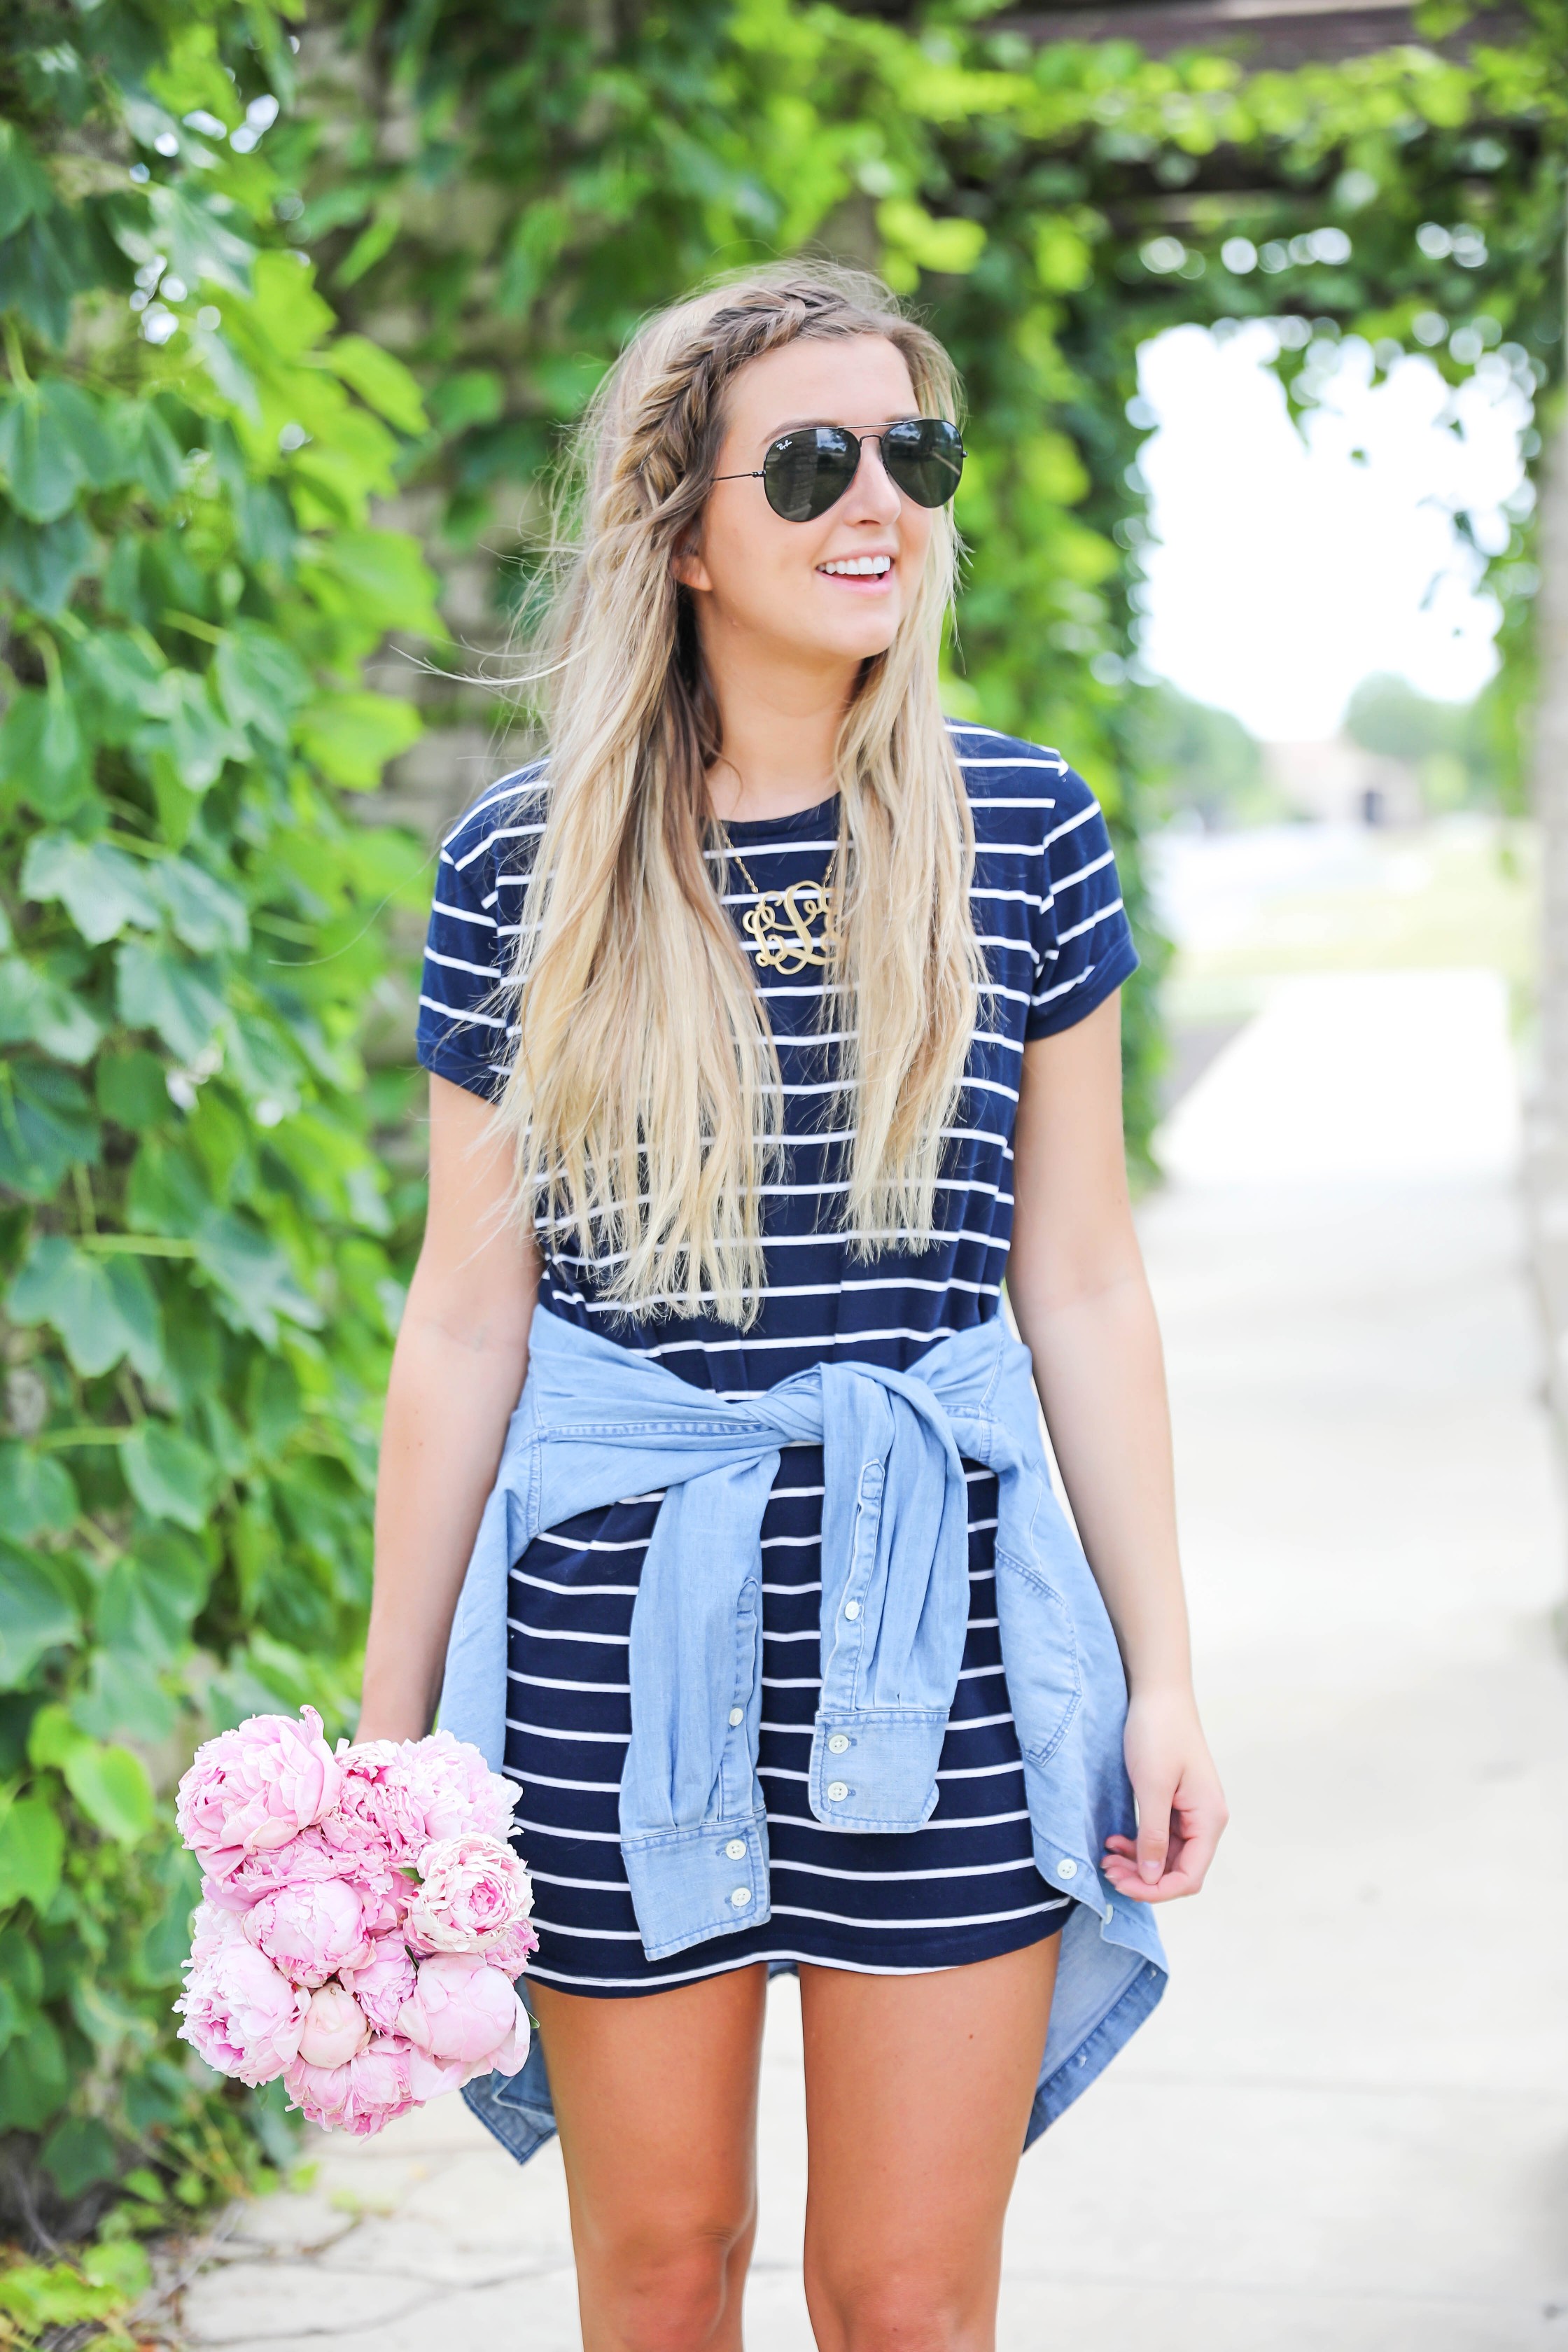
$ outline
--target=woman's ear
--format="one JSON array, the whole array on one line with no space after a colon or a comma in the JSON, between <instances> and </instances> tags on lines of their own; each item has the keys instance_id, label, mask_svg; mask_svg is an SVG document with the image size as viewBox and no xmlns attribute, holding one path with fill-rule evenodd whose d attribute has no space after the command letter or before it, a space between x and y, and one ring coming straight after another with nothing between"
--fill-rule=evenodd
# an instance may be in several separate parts
<instances>
[{"instance_id":1,"label":"woman's ear","mask_svg":"<svg viewBox=\"0 0 1568 2352\"><path fill-rule=\"evenodd\" d=\"M694 534L679 548L671 559L671 574L679 584L698 593L710 593L713 587L710 576L701 557Z\"/></svg>"}]
</instances>

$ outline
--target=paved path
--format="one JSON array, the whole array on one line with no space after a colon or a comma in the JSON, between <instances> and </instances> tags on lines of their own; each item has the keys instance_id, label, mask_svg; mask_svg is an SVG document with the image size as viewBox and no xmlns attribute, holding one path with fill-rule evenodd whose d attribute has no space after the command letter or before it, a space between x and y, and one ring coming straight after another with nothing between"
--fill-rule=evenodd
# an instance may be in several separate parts
<instances>
[{"instance_id":1,"label":"paved path","mask_svg":"<svg viewBox=\"0 0 1568 2352\"><path fill-rule=\"evenodd\" d=\"M1500 993L1485 974L1293 982L1200 1079L1169 1139L1178 1180L1142 1219L1170 1352L1194 1617L1205 1705L1237 1814L1221 1868L1203 1903L1166 1916L1176 1975L1163 2010L1106 2078L1025 2161L1009 2222L1001 2339L1005 2352L1087 2345L1161 2352L1568 2352L1568 1682L1546 1631L1563 1562L1510 1167L1514 1121ZM563 2182L553 2151L520 2174L450 2100L363 2147L321 2140L315 2186L250 2207L184 2301L186 2341L247 2351L574 2352L577 2345ZM751 2352L810 2352L798 2271L804 2173L796 2012L788 1985L775 1988L764 2082L764 2216L748 2314Z\"/></svg>"}]
</instances>

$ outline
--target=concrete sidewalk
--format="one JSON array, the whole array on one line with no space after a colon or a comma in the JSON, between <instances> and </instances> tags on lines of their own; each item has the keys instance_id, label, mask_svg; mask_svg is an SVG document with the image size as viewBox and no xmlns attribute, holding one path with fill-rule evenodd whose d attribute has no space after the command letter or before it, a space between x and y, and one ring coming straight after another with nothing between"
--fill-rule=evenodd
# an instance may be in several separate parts
<instances>
[{"instance_id":1,"label":"concrete sidewalk","mask_svg":"<svg viewBox=\"0 0 1568 2352\"><path fill-rule=\"evenodd\" d=\"M1109 2074L1024 2162L1009 2222L1001 2337L1006 2352L1087 2343L1167 2352L1476 2352L1568 2345L1568 1682L1547 1633L1563 1563L1511 1172L1514 1119L1500 994L1479 974L1295 982L1207 1071L1170 1130L1178 1181L1145 1211L1142 1226L1170 1351L1189 1570L1205 1705L1236 1816L1214 1883L1200 1903L1165 1913L1175 1977L1163 2008ZM520 2173L451 2100L363 2147L321 2139L314 2186L247 2209L183 2301L191 2346L371 2352L571 2352L577 2345L563 2179L553 2150ZM764 2078L763 2221L748 2309L752 2352L810 2352L798 2268L805 2158L794 1990L775 1987Z\"/></svg>"}]
</instances>

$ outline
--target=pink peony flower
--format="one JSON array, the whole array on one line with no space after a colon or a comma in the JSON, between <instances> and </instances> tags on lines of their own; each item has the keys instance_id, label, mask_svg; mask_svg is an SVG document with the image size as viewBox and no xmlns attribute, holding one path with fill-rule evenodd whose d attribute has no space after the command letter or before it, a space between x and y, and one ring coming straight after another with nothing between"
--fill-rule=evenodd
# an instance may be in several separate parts
<instances>
[{"instance_id":1,"label":"pink peony flower","mask_svg":"<svg viewBox=\"0 0 1568 2352\"><path fill-rule=\"evenodd\" d=\"M492 1946L503 1946L510 1956L519 1945L518 1930L532 1908L532 1889L528 1872L517 1855L499 1837L474 1833L437 1841L426 1847L418 1860L421 1881L407 1906L404 1932L416 1951L487 1953Z\"/></svg>"},{"instance_id":2,"label":"pink peony flower","mask_svg":"<svg viewBox=\"0 0 1568 2352\"><path fill-rule=\"evenodd\" d=\"M398 2013L416 1986L416 1966L399 1935L377 1937L372 1943L370 1959L361 1967L342 1972L344 1983L377 2031L395 2032Z\"/></svg>"},{"instance_id":3,"label":"pink peony flower","mask_svg":"<svg viewBox=\"0 0 1568 2352\"><path fill-rule=\"evenodd\" d=\"M426 1840L435 1841L477 1832L504 1839L509 1833L519 1790L502 1776L491 1773L476 1748L440 1729L419 1741L404 1743L402 1770L424 1817Z\"/></svg>"},{"instance_id":4,"label":"pink peony flower","mask_svg":"<svg viewBox=\"0 0 1568 2352\"><path fill-rule=\"evenodd\" d=\"M312 2067L329 2069L345 2064L364 2048L370 2038L370 2023L352 1993L337 1984L327 1984L312 1992L300 2039L298 2055L300 2062Z\"/></svg>"},{"instance_id":5,"label":"pink peony flower","mask_svg":"<svg viewBox=\"0 0 1568 2352\"><path fill-rule=\"evenodd\" d=\"M477 1954L442 1954L425 1960L419 1968L415 1990L399 2013L398 2031L416 2049L441 2066L461 2068L460 2081L490 2069L514 2074L526 2060L529 2044L528 2015L509 1979Z\"/></svg>"},{"instance_id":6,"label":"pink peony flower","mask_svg":"<svg viewBox=\"0 0 1568 2352\"><path fill-rule=\"evenodd\" d=\"M489 1966L499 1969L510 1979L514 1979L522 1973L531 1956L539 1947L539 1937L527 1920L518 1920L513 1926L487 1937L482 1946L482 1956Z\"/></svg>"},{"instance_id":7,"label":"pink peony flower","mask_svg":"<svg viewBox=\"0 0 1568 2352\"><path fill-rule=\"evenodd\" d=\"M248 1854L279 1849L318 1821L337 1801L342 1771L321 1736L321 1718L313 1708L304 1707L300 1722L283 1716L258 1716L204 1744L178 1787L177 1822L186 1845L199 1856L209 1877L228 1877Z\"/></svg>"},{"instance_id":8,"label":"pink peony flower","mask_svg":"<svg viewBox=\"0 0 1568 2352\"><path fill-rule=\"evenodd\" d=\"M264 1895L303 1881L333 1879L344 1875L344 1858L327 1844L319 1827L310 1828L281 1847L247 1854L224 1877L203 1879L203 1898L216 1906L241 1914Z\"/></svg>"},{"instance_id":9,"label":"pink peony flower","mask_svg":"<svg viewBox=\"0 0 1568 2352\"><path fill-rule=\"evenodd\" d=\"M343 1779L336 1805L322 1825L325 1836L333 1846L345 1853L374 1853L397 1866L412 1864L429 1836L423 1805L405 1766L405 1748L387 1740L340 1750Z\"/></svg>"},{"instance_id":10,"label":"pink peony flower","mask_svg":"<svg viewBox=\"0 0 1568 2352\"><path fill-rule=\"evenodd\" d=\"M192 1916L192 1942L191 1965L201 1966L211 1958L216 1951L243 1931L240 1915L223 1905L207 1900L204 1890L204 1898L198 1904Z\"/></svg>"},{"instance_id":11,"label":"pink peony flower","mask_svg":"<svg viewBox=\"0 0 1568 2352\"><path fill-rule=\"evenodd\" d=\"M255 2087L275 2078L296 2058L309 1997L295 1987L241 1934L226 1933L219 1940L205 1939L202 1956L190 1964L184 1993L174 2006L185 2017L179 2032L212 2067Z\"/></svg>"},{"instance_id":12,"label":"pink peony flower","mask_svg":"<svg viewBox=\"0 0 1568 2352\"><path fill-rule=\"evenodd\" d=\"M349 2061L332 2067L316 2066L298 2058L287 2070L285 2083L290 2100L311 2122L328 2129L344 2128L356 2137L369 2137L412 2108L416 2100L410 2084L408 2044L395 2036L378 2036Z\"/></svg>"},{"instance_id":13,"label":"pink peony flower","mask_svg":"<svg viewBox=\"0 0 1568 2352\"><path fill-rule=\"evenodd\" d=\"M244 1915L244 1934L295 1983L314 1988L342 1969L361 1966L370 1957L371 1940L366 1931L363 1903L357 1888L347 1879L305 1882L264 1896Z\"/></svg>"}]
</instances>

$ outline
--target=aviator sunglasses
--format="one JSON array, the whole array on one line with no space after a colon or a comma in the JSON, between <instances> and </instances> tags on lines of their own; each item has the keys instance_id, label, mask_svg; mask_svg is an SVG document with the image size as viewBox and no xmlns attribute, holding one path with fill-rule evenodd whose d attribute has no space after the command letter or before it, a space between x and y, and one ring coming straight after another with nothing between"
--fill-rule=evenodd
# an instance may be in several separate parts
<instances>
[{"instance_id":1,"label":"aviator sunglasses","mask_svg":"<svg viewBox=\"0 0 1568 2352\"><path fill-rule=\"evenodd\" d=\"M822 425L790 430L770 445L760 470L714 478L718 480L762 479L769 507L783 520L802 523L822 516L845 495L856 477L865 439L878 442L883 467L896 488L921 508L937 509L952 498L960 481L965 451L956 426L944 419L915 418L858 433L842 425Z\"/></svg>"}]
</instances>

